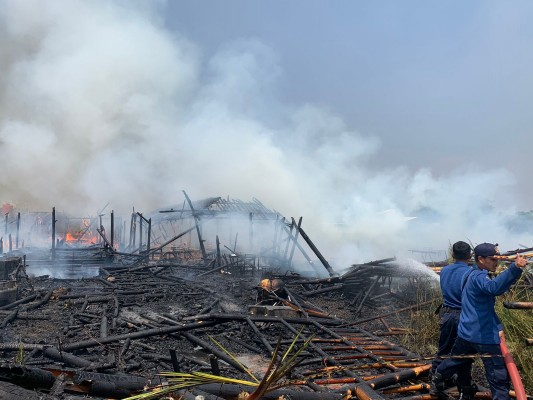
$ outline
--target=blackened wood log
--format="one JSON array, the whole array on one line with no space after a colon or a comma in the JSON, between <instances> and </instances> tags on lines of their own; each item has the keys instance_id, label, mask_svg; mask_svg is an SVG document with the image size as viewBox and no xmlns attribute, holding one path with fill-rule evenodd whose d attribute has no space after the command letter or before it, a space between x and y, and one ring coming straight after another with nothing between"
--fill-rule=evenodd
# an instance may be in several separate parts
<instances>
[{"instance_id":1,"label":"blackened wood log","mask_svg":"<svg viewBox=\"0 0 533 400\"><path fill-rule=\"evenodd\" d=\"M64 351L60 351L54 347L49 347L44 349L42 353L45 356L53 360L61 362L71 367L86 367L91 366L92 362Z\"/></svg>"},{"instance_id":2,"label":"blackened wood log","mask_svg":"<svg viewBox=\"0 0 533 400\"><path fill-rule=\"evenodd\" d=\"M38 297L38 295L40 294L36 293L19 300L18 300L14 302L0 307L0 310L8 310L17 306L21 304L24 304L29 302L33 300Z\"/></svg>"},{"instance_id":3,"label":"blackened wood log","mask_svg":"<svg viewBox=\"0 0 533 400\"><path fill-rule=\"evenodd\" d=\"M431 363L423 366L414 368L404 369L375 378L367 381L367 384L374 389L378 389L395 384L408 380L415 379L419 376L428 373L431 368Z\"/></svg>"},{"instance_id":4,"label":"blackened wood log","mask_svg":"<svg viewBox=\"0 0 533 400\"><path fill-rule=\"evenodd\" d=\"M50 299L53 293L53 291L51 290L44 296L42 300L38 301L38 302L26 305L22 308L25 310L30 310L38 308L47 303Z\"/></svg>"},{"instance_id":5,"label":"blackened wood log","mask_svg":"<svg viewBox=\"0 0 533 400\"><path fill-rule=\"evenodd\" d=\"M12 383L25 388L32 389L48 389L52 387L55 381L55 377L51 372L41 369L29 367L8 365L2 365L0 368L0 380Z\"/></svg>"},{"instance_id":6,"label":"blackened wood log","mask_svg":"<svg viewBox=\"0 0 533 400\"><path fill-rule=\"evenodd\" d=\"M18 308L17 308L8 315L3 321L0 325L0 329L1 329L5 328L8 324L15 320L19 311Z\"/></svg>"},{"instance_id":7,"label":"blackened wood log","mask_svg":"<svg viewBox=\"0 0 533 400\"><path fill-rule=\"evenodd\" d=\"M147 384L147 378L136 376L124 374L106 374L93 372L83 371L75 371L73 381L74 383L84 381L93 381L106 382L113 383L116 387L126 389L129 391L133 391L142 390Z\"/></svg>"},{"instance_id":8,"label":"blackened wood log","mask_svg":"<svg viewBox=\"0 0 533 400\"><path fill-rule=\"evenodd\" d=\"M112 336L109 336L105 338L93 339L67 344L62 346L62 350L69 351L93 347L112 343L130 338L130 339L134 339L154 336L158 336L176 332L181 332L209 326L213 326L217 324L216 322L197 322L180 326L176 326L161 328L147 329L132 333Z\"/></svg>"}]
</instances>

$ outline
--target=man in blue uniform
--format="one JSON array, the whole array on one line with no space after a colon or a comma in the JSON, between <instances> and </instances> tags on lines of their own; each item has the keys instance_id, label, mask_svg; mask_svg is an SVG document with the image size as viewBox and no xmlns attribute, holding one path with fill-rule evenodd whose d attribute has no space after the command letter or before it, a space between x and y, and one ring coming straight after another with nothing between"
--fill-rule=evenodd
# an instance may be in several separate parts
<instances>
[{"instance_id":1,"label":"man in blue uniform","mask_svg":"<svg viewBox=\"0 0 533 400\"><path fill-rule=\"evenodd\" d=\"M461 310L461 279L466 272L472 268L468 266L471 256L471 248L469 244L463 241L458 241L452 245L452 256L456 262L444 267L440 274L440 285L443 298L443 303L440 309L440 332L437 356L433 361L430 375L432 376L442 361L441 356L448 355L451 351L457 336L457 332Z\"/></svg>"},{"instance_id":2,"label":"man in blue uniform","mask_svg":"<svg viewBox=\"0 0 533 400\"><path fill-rule=\"evenodd\" d=\"M504 330L501 322L495 312L495 297L505 293L520 277L527 262L525 258L518 254L515 261L503 272L493 279L489 276L489 272L495 272L499 260L495 257L499 253L495 245L488 243L482 243L474 248L475 260L477 265L462 277L462 308L458 330L458 336L451 352L452 356L479 354L490 355L482 358L485 370L485 374L491 390L493 400L509 399L510 382L499 344L500 340L499 331ZM457 385L462 394L462 398L473 398L476 389L470 385L470 370L473 358L447 358L438 367L432 379L433 387L431 393L443 397L445 387L445 381L457 372Z\"/></svg>"}]
</instances>

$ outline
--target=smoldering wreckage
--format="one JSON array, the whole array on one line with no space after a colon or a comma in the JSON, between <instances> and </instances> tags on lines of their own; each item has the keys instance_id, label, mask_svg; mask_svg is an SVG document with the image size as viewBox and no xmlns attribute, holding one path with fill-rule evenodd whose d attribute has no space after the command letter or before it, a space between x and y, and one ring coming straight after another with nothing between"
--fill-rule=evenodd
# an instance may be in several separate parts
<instances>
[{"instance_id":1,"label":"smoldering wreckage","mask_svg":"<svg viewBox=\"0 0 533 400\"><path fill-rule=\"evenodd\" d=\"M164 372L203 373L250 381L250 373L260 379L276 370L284 373L255 399L335 399L430 398L428 379L431 358L422 357L395 343L398 336L410 333L406 329L394 327L407 311L425 306L432 301L420 297L419 286L427 281L427 271L438 270L440 263L428 264L426 271L405 268L393 258L353 265L341 274L336 273L302 227L302 219L286 219L256 199L250 202L215 197L193 202L184 191L185 199L182 206L157 210L148 215L133 211L128 221L113 217L115 213L102 210L93 218L76 218L55 212L33 213L4 208L5 230L0 242L0 332L0 399L123 399L146 392L148 388L168 388L171 380ZM159 398L208 399L245 399L262 385L239 383L202 383L174 391ZM294 354L294 364L284 372L283 363ZM491 398L488 390L477 395Z\"/></svg>"}]
</instances>

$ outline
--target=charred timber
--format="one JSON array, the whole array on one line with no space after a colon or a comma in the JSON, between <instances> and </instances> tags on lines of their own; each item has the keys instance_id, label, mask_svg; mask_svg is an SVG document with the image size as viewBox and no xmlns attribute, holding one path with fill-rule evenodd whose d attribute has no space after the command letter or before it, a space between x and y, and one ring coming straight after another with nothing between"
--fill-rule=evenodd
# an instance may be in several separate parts
<instances>
[{"instance_id":1,"label":"charred timber","mask_svg":"<svg viewBox=\"0 0 533 400\"><path fill-rule=\"evenodd\" d=\"M302 226L298 226L298 230L300 234L322 263L323 265L326 269L331 277L335 276L337 275L315 245L314 244L309 237L301 227Z\"/></svg>"}]
</instances>

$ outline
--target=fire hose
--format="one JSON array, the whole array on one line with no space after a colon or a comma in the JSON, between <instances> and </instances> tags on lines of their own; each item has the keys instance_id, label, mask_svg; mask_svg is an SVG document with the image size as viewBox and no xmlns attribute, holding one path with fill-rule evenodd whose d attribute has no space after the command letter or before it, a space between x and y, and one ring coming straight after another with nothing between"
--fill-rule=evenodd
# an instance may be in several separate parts
<instances>
[{"instance_id":1,"label":"fire hose","mask_svg":"<svg viewBox=\"0 0 533 400\"><path fill-rule=\"evenodd\" d=\"M503 331L499 331L500 341L500 346L503 358L516 394L516 400L526 400L527 396L520 376L512 355L507 347Z\"/></svg>"}]
</instances>

